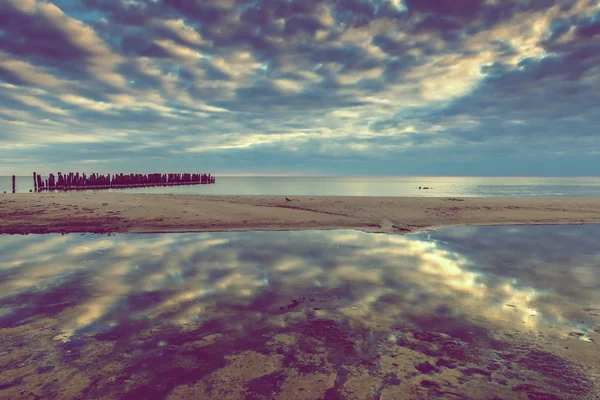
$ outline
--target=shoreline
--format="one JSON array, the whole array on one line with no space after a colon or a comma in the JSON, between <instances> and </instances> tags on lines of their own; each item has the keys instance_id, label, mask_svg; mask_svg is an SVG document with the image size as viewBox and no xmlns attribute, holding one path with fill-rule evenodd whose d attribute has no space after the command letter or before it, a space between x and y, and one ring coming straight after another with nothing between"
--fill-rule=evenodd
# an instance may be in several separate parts
<instances>
[{"instance_id":1,"label":"shoreline","mask_svg":"<svg viewBox=\"0 0 600 400\"><path fill-rule=\"evenodd\" d=\"M353 229L371 233L389 233L400 234L431 230L442 227L480 225L539 225L600 223L600 198L569 198L399 197L303 196L262 196L112 193L96 192L78 192L74 193L42 193L8 194L0 196L0 234L85 233L168 233L191 232L318 230Z\"/></svg>"}]
</instances>

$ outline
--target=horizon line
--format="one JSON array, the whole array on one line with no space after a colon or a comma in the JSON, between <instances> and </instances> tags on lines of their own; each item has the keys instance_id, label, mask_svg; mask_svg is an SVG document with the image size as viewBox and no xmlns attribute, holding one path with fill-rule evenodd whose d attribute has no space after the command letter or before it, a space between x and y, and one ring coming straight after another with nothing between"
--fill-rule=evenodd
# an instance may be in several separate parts
<instances>
[{"instance_id":1,"label":"horizon line","mask_svg":"<svg viewBox=\"0 0 600 400\"><path fill-rule=\"evenodd\" d=\"M397 175L391 174L362 174L350 175L342 174L338 175L284 174L230 174L232 173L218 174L210 173L211 176L219 177L249 177L258 178L262 177L269 178L345 178L354 177L377 178L383 178L387 177L394 178L400 177L431 178L600 178L600 175L439 175L435 174L415 175L407 175L401 174ZM21 178L32 178L32 175L15 175L13 176ZM130 172L137 174L152 174L157 172ZM163 174L176 173L197 173L195 172L163 172ZM13 175L4 175L0 175L0 177L4 177L11 178ZM92 173L103 174L98 172L89 172ZM109 174L121 174L111 172ZM37 174L43 176L46 174Z\"/></svg>"}]
</instances>

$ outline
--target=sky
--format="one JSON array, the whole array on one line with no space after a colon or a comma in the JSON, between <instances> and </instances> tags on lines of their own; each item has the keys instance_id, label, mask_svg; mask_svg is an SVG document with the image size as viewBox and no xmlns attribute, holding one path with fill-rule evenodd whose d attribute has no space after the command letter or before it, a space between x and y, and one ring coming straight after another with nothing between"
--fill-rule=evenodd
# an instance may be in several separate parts
<instances>
[{"instance_id":1,"label":"sky","mask_svg":"<svg viewBox=\"0 0 600 400\"><path fill-rule=\"evenodd\" d=\"M0 175L77 171L86 172L211 172L215 174L318 175L473 175L600 176L600 4L595 0L52 0L0 0Z\"/></svg>"}]
</instances>

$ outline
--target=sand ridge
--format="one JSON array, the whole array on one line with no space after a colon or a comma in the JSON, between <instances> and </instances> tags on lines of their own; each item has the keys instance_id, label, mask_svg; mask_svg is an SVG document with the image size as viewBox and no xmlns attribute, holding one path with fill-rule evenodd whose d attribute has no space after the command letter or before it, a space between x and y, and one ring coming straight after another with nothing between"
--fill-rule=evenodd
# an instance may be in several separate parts
<instances>
[{"instance_id":1,"label":"sand ridge","mask_svg":"<svg viewBox=\"0 0 600 400\"><path fill-rule=\"evenodd\" d=\"M195 195L143 194L100 192L77 192L73 193L49 193L9 194L0 196L0 234L56 233L111 233L124 232L131 233L272 230L341 229L358 229L366 232L405 233L445 226L476 225L600 223L600 198L486 198L394 197L304 196L271 196Z\"/></svg>"}]
</instances>

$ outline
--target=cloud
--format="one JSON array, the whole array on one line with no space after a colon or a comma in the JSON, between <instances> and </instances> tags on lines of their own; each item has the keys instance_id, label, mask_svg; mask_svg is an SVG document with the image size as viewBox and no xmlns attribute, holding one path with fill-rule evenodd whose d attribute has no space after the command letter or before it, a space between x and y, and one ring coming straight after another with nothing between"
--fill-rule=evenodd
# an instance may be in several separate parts
<instances>
[{"instance_id":1,"label":"cloud","mask_svg":"<svg viewBox=\"0 0 600 400\"><path fill-rule=\"evenodd\" d=\"M26 105L30 106L35 107L45 112L50 113L62 115L68 115L67 111L50 105L41 99L30 96L17 95L12 98Z\"/></svg>"},{"instance_id":2,"label":"cloud","mask_svg":"<svg viewBox=\"0 0 600 400\"><path fill-rule=\"evenodd\" d=\"M405 0L406 6L410 12L421 13L429 13L452 17L465 18L474 18L481 10L485 4L485 0L468 0L460 2L448 2L441 0L435 0L424 2L416 0Z\"/></svg>"},{"instance_id":3,"label":"cloud","mask_svg":"<svg viewBox=\"0 0 600 400\"><path fill-rule=\"evenodd\" d=\"M165 20L155 19L154 23L159 27L172 34L178 39L186 43L193 45L200 45L205 43L201 36L193 27L187 26L183 19L179 19Z\"/></svg>"},{"instance_id":4,"label":"cloud","mask_svg":"<svg viewBox=\"0 0 600 400\"><path fill-rule=\"evenodd\" d=\"M69 134L96 135L99 125L112 138L119 132L136 131L137 139L151 143L170 143L166 153L182 154L189 150L179 137L193 138L193 149L211 153L211 157L222 157L225 151L247 151L247 159L279 151L311 159L312 152L331 153L331 170L346 157L404 156L409 152L436 157L447 167L454 163L452 154L480 154L481 163L489 159L489 152L523 158L532 153L546 160L573 154L583 145L589 155L600 150L591 140L597 120L593 107L599 82L598 62L597 3L587 0L563 0L557 3L542 2L469 0L461 3L386 0L296 1L279 0L183 1L122 1L88 0L81 2L23 1L10 0L0 5L0 80L6 89L0 95L0 102L14 114L2 116L9 124L10 138L41 137L46 125L50 131ZM23 148L40 145L40 160L54 154L44 141L35 144L22 142ZM403 163L399 169L428 168L427 163L416 164ZM397 170L382 158L376 170ZM543 135L551 137L542 148L534 143ZM306 136L306 132L337 132L335 136L320 133ZM39 133L21 136L26 127ZM567 132L576 132L576 140L570 142ZM156 149L147 145L148 155Z\"/></svg>"},{"instance_id":5,"label":"cloud","mask_svg":"<svg viewBox=\"0 0 600 400\"><path fill-rule=\"evenodd\" d=\"M0 38L4 41L1 45L6 50L16 56L28 56L37 61L54 66L61 66L65 69L72 69L72 72L86 73L91 77L112 86L120 87L124 85L124 80L115 70L121 60L120 56L111 51L89 26L64 14L58 7L51 3L43 2L33 2L29 8L15 7L14 3L11 2L0 11L0 20L5 20L3 30L7 33ZM82 66L84 71L78 71Z\"/></svg>"},{"instance_id":6,"label":"cloud","mask_svg":"<svg viewBox=\"0 0 600 400\"><path fill-rule=\"evenodd\" d=\"M58 88L65 85L67 82L56 77L25 61L14 59L9 55L3 52L0 52L0 68L5 74L5 80L9 82L13 81L14 83L27 84L44 88Z\"/></svg>"}]
</instances>

